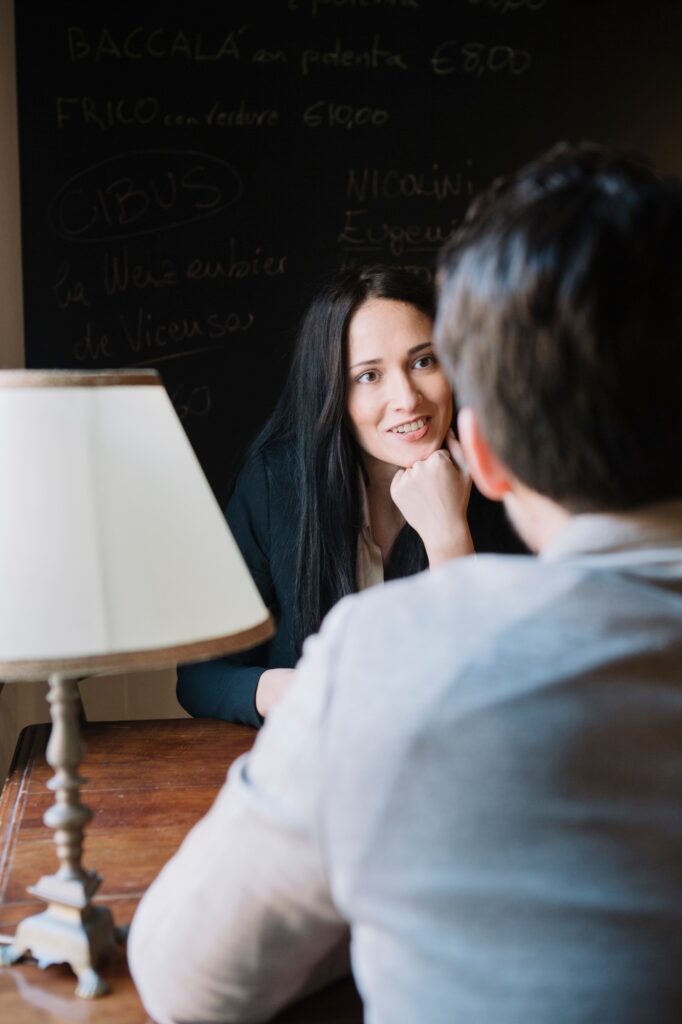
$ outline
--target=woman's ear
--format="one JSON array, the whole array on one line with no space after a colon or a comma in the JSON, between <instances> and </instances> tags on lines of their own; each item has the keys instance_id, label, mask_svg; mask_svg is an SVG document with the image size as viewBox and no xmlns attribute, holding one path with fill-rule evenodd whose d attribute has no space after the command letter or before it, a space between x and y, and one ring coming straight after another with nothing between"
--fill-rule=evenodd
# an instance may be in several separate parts
<instances>
[{"instance_id":1,"label":"woman's ear","mask_svg":"<svg viewBox=\"0 0 682 1024\"><path fill-rule=\"evenodd\" d=\"M481 430L474 410L470 407L464 407L459 411L457 419L459 437L472 478L478 489L484 496L492 500L501 501L512 489L512 475L491 449Z\"/></svg>"}]
</instances>

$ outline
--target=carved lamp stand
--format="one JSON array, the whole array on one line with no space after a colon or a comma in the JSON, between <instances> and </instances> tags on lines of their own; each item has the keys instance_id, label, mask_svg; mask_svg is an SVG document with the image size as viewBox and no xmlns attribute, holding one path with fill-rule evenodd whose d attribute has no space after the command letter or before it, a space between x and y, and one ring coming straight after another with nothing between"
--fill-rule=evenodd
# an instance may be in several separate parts
<instances>
[{"instance_id":1,"label":"carved lamp stand","mask_svg":"<svg viewBox=\"0 0 682 1024\"><path fill-rule=\"evenodd\" d=\"M48 784L56 799L44 816L45 824L54 829L59 867L28 890L47 904L46 910L20 922L11 945L0 949L0 964L11 964L30 952L42 968L61 961L70 964L78 978L77 995L100 996L108 987L96 971L117 938L109 910L91 903L101 878L81 865L84 828L92 815L80 801L78 768L82 755L76 678L105 673L162 668L242 650L269 639L274 627L156 371L0 371L0 479L6 482L0 519L0 681L30 681L48 677L52 727L46 758L56 773Z\"/></svg>"},{"instance_id":2,"label":"carved lamp stand","mask_svg":"<svg viewBox=\"0 0 682 1024\"><path fill-rule=\"evenodd\" d=\"M80 801L79 787L83 781L76 772L84 751L80 737L78 721L80 702L76 681L53 673L49 678L48 700L51 708L52 729L46 753L47 761L55 770L55 775L46 785L55 792L55 802L44 815L44 823L55 831L54 839L60 866L55 874L43 876L36 885L29 887L28 891L47 903L47 910L25 919L18 925L13 944L0 947L0 964L7 965L16 962L30 951L41 968L57 963L68 962L79 979L75 994L87 998L101 995L108 991L108 985L95 970L113 949L116 939L112 915L107 908L93 906L91 900L102 881L96 872L84 870L81 865L84 828L92 814Z\"/></svg>"}]
</instances>

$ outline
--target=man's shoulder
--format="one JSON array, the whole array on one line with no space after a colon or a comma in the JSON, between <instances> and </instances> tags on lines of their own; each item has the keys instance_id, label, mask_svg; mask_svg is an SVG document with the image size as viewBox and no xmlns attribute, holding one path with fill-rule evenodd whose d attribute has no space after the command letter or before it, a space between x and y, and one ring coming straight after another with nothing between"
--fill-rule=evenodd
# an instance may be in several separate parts
<instances>
[{"instance_id":1,"label":"man's shoulder","mask_svg":"<svg viewBox=\"0 0 682 1024\"><path fill-rule=\"evenodd\" d=\"M486 555L461 558L439 568L377 586L343 599L329 614L321 630L335 651L334 660L342 671L354 662L365 672L380 667L384 672L393 662L416 665L440 656L450 658L451 651L458 656L473 645L483 646L495 632L507 630L527 616L535 617L551 584L545 568L534 556Z\"/></svg>"},{"instance_id":2,"label":"man's shoulder","mask_svg":"<svg viewBox=\"0 0 682 1024\"><path fill-rule=\"evenodd\" d=\"M345 689L410 687L418 680L420 689L454 684L462 677L491 680L530 672L551 675L559 660L573 658L581 644L588 645L597 661L602 657L605 643L618 647L628 646L646 650L654 630L665 630L665 643L669 645L682 626L682 586L658 585L652 576L595 566L579 560L549 563L533 556L484 555L459 559L437 569L377 587L343 600L330 617L328 638L333 650L333 675Z\"/></svg>"},{"instance_id":3,"label":"man's shoulder","mask_svg":"<svg viewBox=\"0 0 682 1024\"><path fill-rule=\"evenodd\" d=\"M403 608L409 612L419 608L432 614L442 610L448 615L459 609L503 604L508 595L518 595L520 590L537 585L547 576L546 569L533 555L501 555L488 554L463 557L452 561L434 570L426 570L418 574L387 582L381 586L373 587L347 599L356 617L372 619L380 615L394 620L397 609Z\"/></svg>"}]
</instances>

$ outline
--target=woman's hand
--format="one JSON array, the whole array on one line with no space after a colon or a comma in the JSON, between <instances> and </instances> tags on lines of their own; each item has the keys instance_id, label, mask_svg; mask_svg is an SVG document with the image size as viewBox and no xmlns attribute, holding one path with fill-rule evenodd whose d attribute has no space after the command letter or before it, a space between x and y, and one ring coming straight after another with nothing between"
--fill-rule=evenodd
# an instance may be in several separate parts
<instances>
[{"instance_id":1,"label":"woman's hand","mask_svg":"<svg viewBox=\"0 0 682 1024\"><path fill-rule=\"evenodd\" d=\"M405 519L419 534L425 546L431 569L452 558L472 553L473 546L466 519L466 513L471 487L471 479L466 468L461 448L451 429L446 437L447 451L441 449L433 453L426 460L416 462L410 469L398 470L391 483L391 497Z\"/></svg>"},{"instance_id":2,"label":"woman's hand","mask_svg":"<svg viewBox=\"0 0 682 1024\"><path fill-rule=\"evenodd\" d=\"M294 676L294 669L285 668L269 669L263 672L258 683L255 696L256 709L261 716L266 717L271 708L279 701L289 686Z\"/></svg>"}]
</instances>

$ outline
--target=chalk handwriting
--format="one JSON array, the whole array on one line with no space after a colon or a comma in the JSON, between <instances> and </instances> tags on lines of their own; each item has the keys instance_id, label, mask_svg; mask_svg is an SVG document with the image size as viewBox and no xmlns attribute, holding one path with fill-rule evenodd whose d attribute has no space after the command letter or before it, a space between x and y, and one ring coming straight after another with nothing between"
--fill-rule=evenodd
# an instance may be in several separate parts
<instances>
[{"instance_id":1,"label":"chalk handwriting","mask_svg":"<svg viewBox=\"0 0 682 1024\"><path fill-rule=\"evenodd\" d=\"M70 179L60 190L50 205L48 216L53 229L62 237L71 241L90 242L128 238L157 232L215 215L239 199L242 193L241 177L233 166L215 157L190 151L172 150L148 150L121 154L89 168Z\"/></svg>"},{"instance_id":2,"label":"chalk handwriting","mask_svg":"<svg viewBox=\"0 0 682 1024\"><path fill-rule=\"evenodd\" d=\"M193 258L188 261L184 273L185 278L191 281L223 279L228 280L240 280L257 277L275 277L283 275L286 271L286 256L264 255L261 245L256 245L251 253L238 250L236 238L231 237L227 243L227 256L218 258Z\"/></svg>"},{"instance_id":3,"label":"chalk handwriting","mask_svg":"<svg viewBox=\"0 0 682 1024\"><path fill-rule=\"evenodd\" d=\"M56 96L56 121L58 130L62 130L76 122L80 125L95 127L102 131L118 126L147 126L157 119L159 112L159 102L156 97L150 96L133 99L124 98L96 99L90 96L72 97L74 96Z\"/></svg>"},{"instance_id":4,"label":"chalk handwriting","mask_svg":"<svg viewBox=\"0 0 682 1024\"><path fill-rule=\"evenodd\" d=\"M332 49L306 49L301 52L301 74L305 77L315 70L320 68L349 69L361 68L372 70L397 69L403 71L407 70L407 62L403 54L393 52L381 46L380 35L374 34L369 49L357 50L343 48L341 37L336 37Z\"/></svg>"},{"instance_id":5,"label":"chalk handwriting","mask_svg":"<svg viewBox=\"0 0 682 1024\"><path fill-rule=\"evenodd\" d=\"M73 352L77 362L96 362L102 359L108 359L114 355L110 338L108 334L94 332L92 324L88 319L83 336L75 342Z\"/></svg>"},{"instance_id":6,"label":"chalk handwriting","mask_svg":"<svg viewBox=\"0 0 682 1024\"><path fill-rule=\"evenodd\" d=\"M469 158L466 162L466 169L457 171L451 174L442 172L437 163L433 163L431 172L407 172L391 169L387 170L365 167L357 168L353 167L348 170L346 184L346 199L362 203L372 200L387 199L425 198L441 201L462 196L471 197L474 191L474 184L471 174L472 162Z\"/></svg>"},{"instance_id":7,"label":"chalk handwriting","mask_svg":"<svg viewBox=\"0 0 682 1024\"><path fill-rule=\"evenodd\" d=\"M264 48L260 48L251 53L251 59L253 63L268 65L274 63L283 64L287 62L287 55L285 51L281 49L275 50L271 50Z\"/></svg>"},{"instance_id":8,"label":"chalk handwriting","mask_svg":"<svg viewBox=\"0 0 682 1024\"><path fill-rule=\"evenodd\" d=\"M282 276L286 271L286 255L276 256L264 252L261 245L254 246L252 250L241 250L235 237L231 237L225 242L226 254L217 256L188 256L179 268L169 256L143 262L132 259L127 246L105 251L102 263L104 294L109 297L119 294L137 291L156 291L163 288L172 288L185 282L214 281L236 281L259 277L268 278ZM60 295L65 295L66 282L60 282Z\"/></svg>"},{"instance_id":9,"label":"chalk handwriting","mask_svg":"<svg viewBox=\"0 0 682 1024\"><path fill-rule=\"evenodd\" d=\"M157 267L151 268L139 263L131 263L128 249L125 245L120 251L103 253L103 272L104 290L107 297L133 289L138 290L151 288L156 289L174 286L178 281L178 275L172 260L168 258L162 258Z\"/></svg>"},{"instance_id":10,"label":"chalk handwriting","mask_svg":"<svg viewBox=\"0 0 682 1024\"><path fill-rule=\"evenodd\" d=\"M189 357L193 357L209 353L216 353L224 350L220 342L213 342L209 344L196 346L188 349L182 349L175 351L156 352L156 354L150 357L132 361L127 359L125 364L129 367L142 367L151 366L155 367L159 364L171 361L183 360Z\"/></svg>"},{"instance_id":11,"label":"chalk handwriting","mask_svg":"<svg viewBox=\"0 0 682 1024\"><path fill-rule=\"evenodd\" d=\"M81 26L70 26L67 30L67 44L69 59L74 63L86 60L96 63L107 59L117 61L129 60L136 61L148 58L159 60L181 58L197 62L213 62L223 60L239 61L241 57L239 38L249 26L245 25L224 31L219 35L211 33L210 38L205 38L201 32L187 32L159 27L149 28L141 25L124 34L106 27L90 31Z\"/></svg>"},{"instance_id":12,"label":"chalk handwriting","mask_svg":"<svg viewBox=\"0 0 682 1024\"><path fill-rule=\"evenodd\" d=\"M237 333L244 333L252 327L255 319L253 313L243 314L238 312L220 313L212 312L202 316L163 320L157 319L141 306L132 319L125 314L119 314L119 320L123 336L131 352L136 353L164 348L173 343L180 343L196 338L221 338Z\"/></svg>"},{"instance_id":13,"label":"chalk handwriting","mask_svg":"<svg viewBox=\"0 0 682 1024\"><path fill-rule=\"evenodd\" d=\"M94 98L90 96L60 96L56 97L55 119L58 131L84 127L96 129L103 132L122 127L147 127L154 124L161 124L165 127L196 127L202 125L210 127L276 127L279 122L279 111L275 109L252 107L243 99L230 108L225 108L221 100L216 100L200 114L183 111L164 111L158 97L148 96L135 99L127 98Z\"/></svg>"},{"instance_id":14,"label":"chalk handwriting","mask_svg":"<svg viewBox=\"0 0 682 1024\"><path fill-rule=\"evenodd\" d=\"M171 400L179 417L183 421L192 417L204 417L209 415L212 407L211 391L207 384L193 386L183 383L171 393Z\"/></svg>"},{"instance_id":15,"label":"chalk handwriting","mask_svg":"<svg viewBox=\"0 0 682 1024\"><path fill-rule=\"evenodd\" d=\"M154 360L171 359L219 346L224 340L241 335L251 330L256 320L255 313L239 311L221 311L162 318L151 313L141 305L132 313L123 312L103 331L88 318L82 334L73 345L74 358L80 363L92 363L121 358L128 366L134 357L139 357L131 365L151 364Z\"/></svg>"},{"instance_id":16,"label":"chalk handwriting","mask_svg":"<svg viewBox=\"0 0 682 1024\"><path fill-rule=\"evenodd\" d=\"M388 252L396 257L411 252L434 252L444 243L458 224L457 218L453 218L445 225L421 224L392 224L385 221L379 224L368 223L369 209L351 209L345 211L343 227L336 240L348 251L367 253L365 254Z\"/></svg>"},{"instance_id":17,"label":"chalk handwriting","mask_svg":"<svg viewBox=\"0 0 682 1024\"><path fill-rule=\"evenodd\" d=\"M324 100L319 100L306 107L303 116L304 125L311 128L326 127L350 130L356 127L367 126L380 127L386 125L390 119L388 110L364 106L358 107L343 103L331 103Z\"/></svg>"},{"instance_id":18,"label":"chalk handwriting","mask_svg":"<svg viewBox=\"0 0 682 1024\"><path fill-rule=\"evenodd\" d=\"M527 51L504 45L492 45L472 41L461 43L455 40L446 40L436 46L431 58L431 67L434 74L439 76L455 74L475 75L480 78L484 74L506 73L515 76L527 72L531 64L531 54Z\"/></svg>"},{"instance_id":19,"label":"chalk handwriting","mask_svg":"<svg viewBox=\"0 0 682 1024\"><path fill-rule=\"evenodd\" d=\"M245 100L241 100L237 107L225 109L221 101L217 99L204 115L203 120L207 126L228 127L254 126L259 127L275 127L279 120L279 111L268 108L250 108Z\"/></svg>"},{"instance_id":20,"label":"chalk handwriting","mask_svg":"<svg viewBox=\"0 0 682 1024\"><path fill-rule=\"evenodd\" d=\"M71 264L70 260L64 260L58 268L53 289L57 304L60 309L65 309L74 304L89 306L90 302L85 284L82 280L71 280Z\"/></svg>"}]
</instances>

